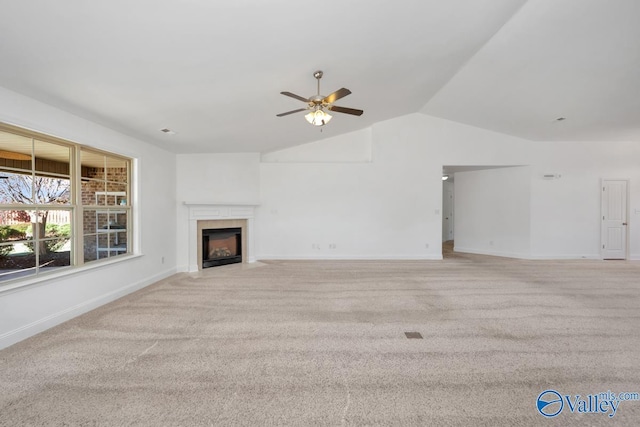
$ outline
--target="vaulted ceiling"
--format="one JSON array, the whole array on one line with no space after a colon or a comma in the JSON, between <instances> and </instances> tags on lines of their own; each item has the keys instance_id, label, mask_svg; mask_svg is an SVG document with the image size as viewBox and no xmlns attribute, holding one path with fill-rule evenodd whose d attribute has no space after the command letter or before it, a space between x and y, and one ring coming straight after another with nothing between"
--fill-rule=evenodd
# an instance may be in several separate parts
<instances>
[{"instance_id":1,"label":"vaulted ceiling","mask_svg":"<svg viewBox=\"0 0 640 427\"><path fill-rule=\"evenodd\" d=\"M407 0L396 2L381 0L326 0L319 2L292 0L240 0L227 2L204 0L113 0L104 2L35 0L3 3L0 30L0 86L4 87L178 153L217 152L266 152L365 128L374 123L410 113L419 112L534 140L640 140L640 24L640 1L634 0ZM335 113L330 124L320 128L308 125L302 112L279 118L275 114L303 107L304 103L279 94L286 90L306 97L316 94L315 70L325 71L320 85L324 96L344 86L353 92L335 104L365 110L361 117ZM173 136L160 132L163 127L177 132Z\"/></svg>"}]
</instances>

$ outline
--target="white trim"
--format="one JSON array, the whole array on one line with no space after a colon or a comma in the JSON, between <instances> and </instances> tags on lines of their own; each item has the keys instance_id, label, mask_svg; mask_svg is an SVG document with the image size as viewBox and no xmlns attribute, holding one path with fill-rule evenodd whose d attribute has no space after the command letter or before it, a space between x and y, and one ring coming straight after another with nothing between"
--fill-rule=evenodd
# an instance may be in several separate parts
<instances>
[{"instance_id":1,"label":"white trim","mask_svg":"<svg viewBox=\"0 0 640 427\"><path fill-rule=\"evenodd\" d=\"M537 260L601 260L600 255L596 254L568 254L570 255L562 254L558 255L550 254L545 254L541 255L532 255L524 259Z\"/></svg>"},{"instance_id":2,"label":"white trim","mask_svg":"<svg viewBox=\"0 0 640 427\"><path fill-rule=\"evenodd\" d=\"M53 314L49 315L30 323L0 335L0 349L7 347L76 317L145 287L175 274L175 269L169 269L162 272L135 283L130 284L102 295L83 302L74 306Z\"/></svg>"},{"instance_id":3,"label":"white trim","mask_svg":"<svg viewBox=\"0 0 640 427\"><path fill-rule=\"evenodd\" d=\"M442 255L437 254L417 255L347 255L292 255L282 255L266 254L266 255L257 255L257 261L266 260L348 260L418 260L443 260Z\"/></svg>"},{"instance_id":4,"label":"white trim","mask_svg":"<svg viewBox=\"0 0 640 427\"><path fill-rule=\"evenodd\" d=\"M141 183L140 172L142 169L142 163L139 158L131 157L131 165L130 176L131 180L129 189L131 193L127 196L130 198L129 203L131 207L131 218L133 230L129 234L132 240L130 248L133 253L136 254L142 253L142 233L143 225L141 209L142 204L140 200L141 190L140 192Z\"/></svg>"},{"instance_id":5,"label":"white trim","mask_svg":"<svg viewBox=\"0 0 640 427\"><path fill-rule=\"evenodd\" d=\"M108 258L101 260L97 260L78 266L72 266L60 267L60 269L55 271L42 273L32 276L27 276L23 278L19 278L14 281L7 281L6 284L0 284L0 295L6 292L40 284L56 279L73 275L95 269L134 259L143 256L143 254L127 254Z\"/></svg>"},{"instance_id":6,"label":"white trim","mask_svg":"<svg viewBox=\"0 0 640 427\"><path fill-rule=\"evenodd\" d=\"M465 248L454 246L454 252L466 253L482 255L496 256L503 257L521 259L529 259L530 255L529 254L521 253L510 252L492 251L480 250L469 248Z\"/></svg>"},{"instance_id":7,"label":"white trim","mask_svg":"<svg viewBox=\"0 0 640 427\"><path fill-rule=\"evenodd\" d=\"M503 257L508 258L528 260L586 260L584 259L593 260L601 260L599 254L529 254L509 252L493 251L488 251L466 248L454 247L454 252Z\"/></svg>"},{"instance_id":8,"label":"white trim","mask_svg":"<svg viewBox=\"0 0 640 427\"><path fill-rule=\"evenodd\" d=\"M189 269L187 265L180 265L176 266L176 272L180 273L185 272L189 272Z\"/></svg>"}]
</instances>

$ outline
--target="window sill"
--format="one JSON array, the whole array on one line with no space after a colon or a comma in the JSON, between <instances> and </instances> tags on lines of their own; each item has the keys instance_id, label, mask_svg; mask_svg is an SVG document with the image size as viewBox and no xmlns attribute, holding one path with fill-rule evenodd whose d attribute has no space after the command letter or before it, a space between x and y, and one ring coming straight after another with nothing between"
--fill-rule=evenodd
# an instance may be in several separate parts
<instances>
[{"instance_id":1,"label":"window sill","mask_svg":"<svg viewBox=\"0 0 640 427\"><path fill-rule=\"evenodd\" d=\"M19 290L23 288L41 284L45 282L71 276L89 271L106 267L119 263L131 260L144 256L143 254L129 254L103 260L76 267L71 267L49 273L44 273L40 275L23 279L16 279L16 281L12 283L10 282L5 285L0 284L0 294L7 292Z\"/></svg>"}]
</instances>

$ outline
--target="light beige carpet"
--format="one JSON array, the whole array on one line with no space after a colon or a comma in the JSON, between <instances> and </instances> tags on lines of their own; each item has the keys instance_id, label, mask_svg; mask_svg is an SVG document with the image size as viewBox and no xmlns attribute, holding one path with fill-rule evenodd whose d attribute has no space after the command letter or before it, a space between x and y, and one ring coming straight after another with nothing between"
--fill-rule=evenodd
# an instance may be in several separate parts
<instances>
[{"instance_id":1,"label":"light beige carpet","mask_svg":"<svg viewBox=\"0 0 640 427\"><path fill-rule=\"evenodd\" d=\"M271 262L253 268L237 265L214 268L197 275L179 274L0 352L0 426L44 425L165 426L260 426L281 425L304 426L378 425L385 426L640 426L640 402L621 402L615 415L571 413L566 406L557 417L547 419L536 410L537 396L550 388L571 396L607 392L640 392L640 263L592 261L523 261L452 253L445 261L422 262L416 261ZM419 332L424 339L407 339L404 332Z\"/></svg>"}]
</instances>

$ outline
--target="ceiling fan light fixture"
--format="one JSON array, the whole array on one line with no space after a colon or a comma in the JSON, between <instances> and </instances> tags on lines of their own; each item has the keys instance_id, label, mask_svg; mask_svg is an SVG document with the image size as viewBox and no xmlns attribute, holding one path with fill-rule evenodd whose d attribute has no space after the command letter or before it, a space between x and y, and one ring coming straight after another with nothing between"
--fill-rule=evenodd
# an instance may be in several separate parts
<instances>
[{"instance_id":1,"label":"ceiling fan light fixture","mask_svg":"<svg viewBox=\"0 0 640 427\"><path fill-rule=\"evenodd\" d=\"M326 124L331 120L332 116L320 108L319 108L312 111L305 115L305 119L311 124L317 126L322 126Z\"/></svg>"},{"instance_id":2,"label":"ceiling fan light fixture","mask_svg":"<svg viewBox=\"0 0 640 427\"><path fill-rule=\"evenodd\" d=\"M363 114L362 110L337 106L333 103L339 99L343 98L352 92L344 87L326 96L320 95L320 80L323 75L323 71L316 71L313 75L317 82L318 90L317 95L307 98L286 91L280 92L281 94L298 100L307 104L305 108L300 108L275 115L278 117L283 117L295 113L308 111L304 118L311 124L317 126L322 126L327 124L333 116L324 111L325 108L334 112L358 116Z\"/></svg>"}]
</instances>

